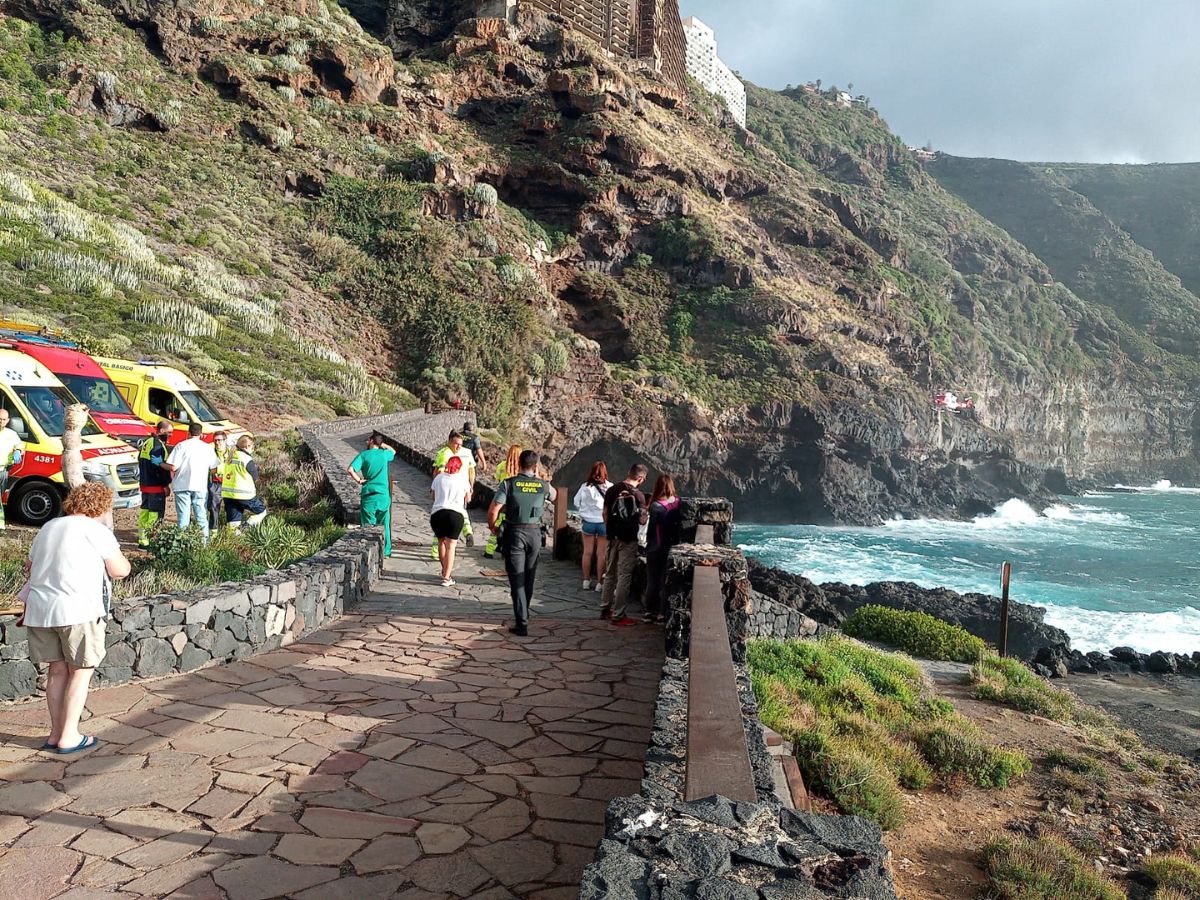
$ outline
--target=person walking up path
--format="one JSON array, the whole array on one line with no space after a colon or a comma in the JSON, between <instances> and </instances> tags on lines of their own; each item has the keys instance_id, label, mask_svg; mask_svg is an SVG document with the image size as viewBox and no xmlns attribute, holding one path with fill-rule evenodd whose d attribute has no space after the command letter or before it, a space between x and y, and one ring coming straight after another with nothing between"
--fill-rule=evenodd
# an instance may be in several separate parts
<instances>
[{"instance_id":1,"label":"person walking up path","mask_svg":"<svg viewBox=\"0 0 1200 900\"><path fill-rule=\"evenodd\" d=\"M477 469L482 469L486 467L487 463L480 438L474 430L472 422L468 420L463 424L462 431L462 437L463 447L471 452L476 463Z\"/></svg>"},{"instance_id":2,"label":"person walking up path","mask_svg":"<svg viewBox=\"0 0 1200 900\"><path fill-rule=\"evenodd\" d=\"M383 436L375 431L369 437L366 450L359 453L346 469L348 475L360 485L360 525L365 526L379 525L383 527L384 537L384 557L390 557L392 552L392 533L391 514L392 502L390 466L396 455L395 449L385 445Z\"/></svg>"},{"instance_id":3,"label":"person walking up path","mask_svg":"<svg viewBox=\"0 0 1200 900\"><path fill-rule=\"evenodd\" d=\"M608 477L606 463L597 460L592 466L588 478L575 494L574 501L582 522L583 553L581 562L582 572L582 589L586 591L593 587L599 592L603 590L604 574L607 550L607 539L604 518L604 502L607 491L613 486ZM594 581L588 581L594 565L596 577Z\"/></svg>"},{"instance_id":4,"label":"person walking up path","mask_svg":"<svg viewBox=\"0 0 1200 900\"><path fill-rule=\"evenodd\" d=\"M197 421L189 424L189 437L175 446L168 457L166 466L172 473L172 489L175 499L175 506L179 529L187 529L194 517L201 529L206 544L210 535L206 508L208 491L212 471L218 466L217 456L211 444L202 439L203 425Z\"/></svg>"},{"instance_id":5,"label":"person walking up path","mask_svg":"<svg viewBox=\"0 0 1200 900\"><path fill-rule=\"evenodd\" d=\"M242 435L228 455L227 461L223 465L222 495L224 502L228 527L236 531L244 525L255 526L267 516L266 504L259 494L260 475L258 466L253 458L254 440L250 435Z\"/></svg>"},{"instance_id":6,"label":"person walking up path","mask_svg":"<svg viewBox=\"0 0 1200 900\"><path fill-rule=\"evenodd\" d=\"M167 442L172 431L172 424L165 419L158 422L154 434L144 441L139 453L139 481L141 496L141 505L138 515L138 547L144 549L150 546L150 533L166 512L166 499L170 492L171 471L166 464L168 453Z\"/></svg>"},{"instance_id":7,"label":"person walking up path","mask_svg":"<svg viewBox=\"0 0 1200 900\"><path fill-rule=\"evenodd\" d=\"M529 611L532 601L541 546L541 520L546 501L554 501L557 493L548 480L537 476L538 456L535 451L525 450L519 457L520 474L502 481L488 512L489 529L498 531L497 520L502 509L505 515L504 531L499 544L504 556L514 611L514 624L508 630L519 636L527 635Z\"/></svg>"},{"instance_id":8,"label":"person walking up path","mask_svg":"<svg viewBox=\"0 0 1200 900\"><path fill-rule=\"evenodd\" d=\"M460 459L469 484L473 488L476 476L476 462L472 452L463 446L463 435L456 430L449 433L447 444L438 451L434 458L433 473L435 477L445 470L448 459L456 457ZM469 516L464 516L462 536L468 546L473 546L473 532ZM436 540L431 549L431 558L439 558L439 549Z\"/></svg>"},{"instance_id":9,"label":"person walking up path","mask_svg":"<svg viewBox=\"0 0 1200 900\"><path fill-rule=\"evenodd\" d=\"M665 474L657 477L650 499L646 554L647 580L643 603L645 614L644 622L665 622L662 595L670 550L678 542L681 513L681 501L677 494L672 476Z\"/></svg>"},{"instance_id":10,"label":"person walking up path","mask_svg":"<svg viewBox=\"0 0 1200 900\"><path fill-rule=\"evenodd\" d=\"M97 738L80 734L79 722L94 669L106 655L105 634L112 578L125 578L131 570L112 531L112 489L100 483L89 482L72 489L63 505L63 517L45 523L31 545L28 567L29 579L25 611L19 624L27 628L31 660L50 665L45 695L52 728L42 750L67 755L96 746Z\"/></svg>"},{"instance_id":11,"label":"person walking up path","mask_svg":"<svg viewBox=\"0 0 1200 900\"><path fill-rule=\"evenodd\" d=\"M17 465L22 461L24 450L24 443L16 431L10 427L10 412L6 409L0 406L0 500L7 488L10 467ZM6 529L6 524L3 503L0 501L0 530Z\"/></svg>"},{"instance_id":12,"label":"person walking up path","mask_svg":"<svg viewBox=\"0 0 1200 900\"><path fill-rule=\"evenodd\" d=\"M511 444L506 457L495 466L494 476L498 485L509 477L518 473L520 466L519 461L523 448L517 444ZM498 515L496 523L496 529L490 531L485 542L484 553L485 558L493 558L497 550L499 533L502 528L505 516L502 508Z\"/></svg>"},{"instance_id":13,"label":"person walking up path","mask_svg":"<svg viewBox=\"0 0 1200 900\"><path fill-rule=\"evenodd\" d=\"M449 587L455 584L452 576L457 540L463 529L463 521L467 516L466 507L471 497L471 484L462 470L462 459L452 456L446 463L445 470L434 478L430 491L433 502L430 524L438 545L442 587Z\"/></svg>"},{"instance_id":14,"label":"person walking up path","mask_svg":"<svg viewBox=\"0 0 1200 900\"><path fill-rule=\"evenodd\" d=\"M609 539L603 588L601 618L610 619L613 625L622 627L636 624L635 620L626 616L633 575L638 557L638 532L641 525L647 522L647 507L645 495L638 489L648 475L647 467L639 463L633 465L625 479L608 490L603 507L605 527Z\"/></svg>"}]
</instances>

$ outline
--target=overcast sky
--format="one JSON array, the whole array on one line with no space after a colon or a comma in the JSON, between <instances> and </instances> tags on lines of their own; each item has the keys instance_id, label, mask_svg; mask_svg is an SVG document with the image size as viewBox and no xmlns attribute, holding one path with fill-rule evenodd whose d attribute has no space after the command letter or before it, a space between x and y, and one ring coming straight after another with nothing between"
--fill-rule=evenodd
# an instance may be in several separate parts
<instances>
[{"instance_id":1,"label":"overcast sky","mask_svg":"<svg viewBox=\"0 0 1200 900\"><path fill-rule=\"evenodd\" d=\"M853 83L855 93L865 93L897 133L914 146L931 140L935 148L958 155L1003 157L1031 161L1200 162L1200 0L680 0L681 14L699 17L716 29L720 57L749 80L773 89L821 78L825 85Z\"/></svg>"}]
</instances>

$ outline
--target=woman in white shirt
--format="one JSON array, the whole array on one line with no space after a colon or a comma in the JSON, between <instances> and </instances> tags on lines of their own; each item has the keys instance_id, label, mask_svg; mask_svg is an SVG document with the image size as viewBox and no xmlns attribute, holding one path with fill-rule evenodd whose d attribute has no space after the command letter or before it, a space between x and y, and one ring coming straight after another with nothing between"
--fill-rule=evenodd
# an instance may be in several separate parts
<instances>
[{"instance_id":1,"label":"woman in white shirt","mask_svg":"<svg viewBox=\"0 0 1200 900\"><path fill-rule=\"evenodd\" d=\"M466 506L471 500L471 485L467 473L462 470L462 458L455 456L446 461L444 470L433 479L430 493L433 503L430 524L438 544L438 558L441 565L441 586L448 587L455 584L452 575L457 540L462 531L466 515Z\"/></svg>"},{"instance_id":2,"label":"woman in white shirt","mask_svg":"<svg viewBox=\"0 0 1200 900\"><path fill-rule=\"evenodd\" d=\"M606 464L600 460L593 464L587 480L579 489L574 498L574 504L579 512L582 522L583 543L582 570L582 590L588 590L594 585L595 591L602 591L607 545L606 530L603 515L604 496L613 483L608 481ZM596 576L594 583L588 580L594 560Z\"/></svg>"},{"instance_id":3,"label":"woman in white shirt","mask_svg":"<svg viewBox=\"0 0 1200 900\"><path fill-rule=\"evenodd\" d=\"M88 482L73 489L63 503L64 516L44 524L30 547L28 595L22 621L28 630L30 659L50 666L45 696L51 719L51 734L41 749L64 755L95 747L97 738L81 734L78 727L93 670L105 659L105 620L108 613L111 579L127 577L131 568L111 530L112 489L100 483Z\"/></svg>"}]
</instances>

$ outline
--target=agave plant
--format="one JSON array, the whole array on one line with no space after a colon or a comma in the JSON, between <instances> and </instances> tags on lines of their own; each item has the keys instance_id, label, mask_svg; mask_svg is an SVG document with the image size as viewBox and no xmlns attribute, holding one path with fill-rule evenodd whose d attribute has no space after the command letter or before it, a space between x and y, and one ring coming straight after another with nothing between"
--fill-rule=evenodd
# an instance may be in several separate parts
<instances>
[{"instance_id":1,"label":"agave plant","mask_svg":"<svg viewBox=\"0 0 1200 900\"><path fill-rule=\"evenodd\" d=\"M309 546L308 537L302 529L279 518L269 516L261 523L245 531L245 539L253 554L254 561L269 568L278 568L307 554Z\"/></svg>"}]
</instances>

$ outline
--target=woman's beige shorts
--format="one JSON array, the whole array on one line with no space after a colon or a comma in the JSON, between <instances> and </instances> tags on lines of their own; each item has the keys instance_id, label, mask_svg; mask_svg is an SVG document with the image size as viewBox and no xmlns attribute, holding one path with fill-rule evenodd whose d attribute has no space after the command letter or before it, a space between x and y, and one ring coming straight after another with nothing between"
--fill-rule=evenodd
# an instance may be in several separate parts
<instances>
[{"instance_id":1,"label":"woman's beige shorts","mask_svg":"<svg viewBox=\"0 0 1200 900\"><path fill-rule=\"evenodd\" d=\"M106 628L105 619L101 618L96 621L57 627L28 627L30 657L34 662L45 663L64 660L75 668L94 668L102 662L106 654L105 638Z\"/></svg>"}]
</instances>

